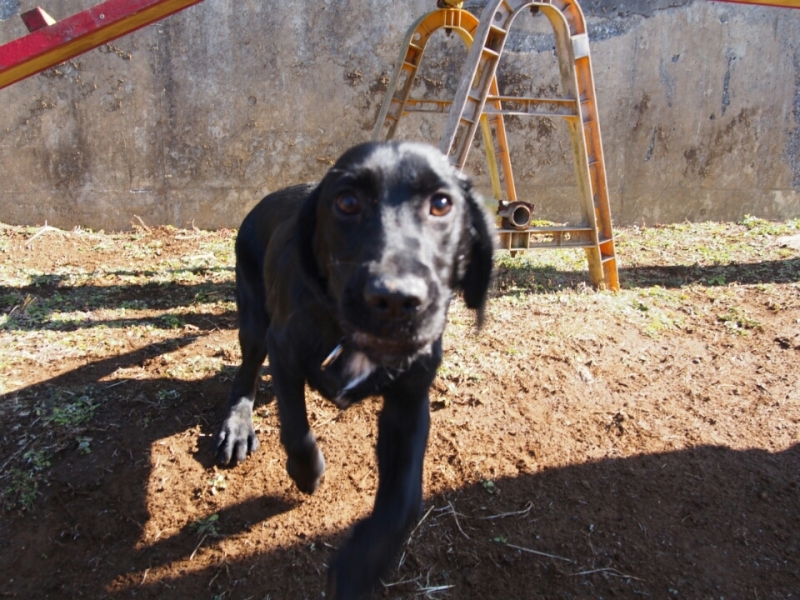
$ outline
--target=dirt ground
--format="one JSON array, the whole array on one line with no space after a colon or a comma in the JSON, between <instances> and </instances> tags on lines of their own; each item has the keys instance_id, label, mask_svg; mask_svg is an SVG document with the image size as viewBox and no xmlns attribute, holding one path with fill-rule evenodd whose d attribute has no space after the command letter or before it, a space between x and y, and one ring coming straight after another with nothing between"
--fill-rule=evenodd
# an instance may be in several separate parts
<instances>
[{"instance_id":1,"label":"dirt ground","mask_svg":"<svg viewBox=\"0 0 800 600\"><path fill-rule=\"evenodd\" d=\"M588 288L583 255L566 251L500 257L486 325L480 333L460 300L454 305L445 339L445 360L433 391L432 428L425 468L424 514L377 598L797 598L800 594L800 255L786 240L800 233L800 219L777 224L746 217L741 223L619 229L618 245L623 289L617 294ZM211 444L238 360L233 282L232 233L148 227L138 219L132 232L114 233L0 226L0 598L144 598L287 599L324 597L326 565L354 522L369 513L376 486L374 447L379 398L342 411L310 393L309 414L329 468L314 496L299 494L286 474L269 376L265 370L256 422L262 447L242 465L225 470L213 466Z\"/></svg>"}]
</instances>

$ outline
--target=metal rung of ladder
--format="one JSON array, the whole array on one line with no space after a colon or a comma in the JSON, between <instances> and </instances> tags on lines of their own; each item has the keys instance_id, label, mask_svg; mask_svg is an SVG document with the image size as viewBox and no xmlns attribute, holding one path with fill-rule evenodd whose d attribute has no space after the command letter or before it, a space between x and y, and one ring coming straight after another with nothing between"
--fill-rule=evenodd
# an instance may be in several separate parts
<instances>
[{"instance_id":1,"label":"metal rung of ladder","mask_svg":"<svg viewBox=\"0 0 800 600\"><path fill-rule=\"evenodd\" d=\"M413 112L448 113L440 148L459 168L463 169L478 126L482 132L494 197L498 203L517 201L503 117L507 115L566 118L577 179L582 224L554 227L532 227L522 230L499 228L500 247L512 252L543 247L578 247L586 250L591 283L596 287L618 291L619 283L604 162L585 19L577 2L560 0L489 0L478 19L459 7L438 9L418 19L407 33L398 64L392 77L373 134L373 140L392 139L401 116ZM513 21L520 13L536 8L549 19L554 31L564 98L530 98L501 95L497 86L496 71ZM410 99L410 92L430 35L440 29L457 32L469 49L453 101Z\"/></svg>"}]
</instances>

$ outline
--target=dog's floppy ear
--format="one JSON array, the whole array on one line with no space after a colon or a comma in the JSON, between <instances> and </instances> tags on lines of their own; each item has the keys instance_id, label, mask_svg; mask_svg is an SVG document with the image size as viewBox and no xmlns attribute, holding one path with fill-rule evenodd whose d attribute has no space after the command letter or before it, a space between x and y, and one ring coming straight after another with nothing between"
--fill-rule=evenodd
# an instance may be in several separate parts
<instances>
[{"instance_id":1,"label":"dog's floppy ear","mask_svg":"<svg viewBox=\"0 0 800 600\"><path fill-rule=\"evenodd\" d=\"M482 326L486 300L492 277L493 267L493 254L495 247L495 226L484 206L482 198L473 189L470 180L462 175L459 179L466 201L468 212L466 238L467 236L467 264L458 286L462 288L467 307L476 310L478 326Z\"/></svg>"},{"instance_id":2,"label":"dog's floppy ear","mask_svg":"<svg viewBox=\"0 0 800 600\"><path fill-rule=\"evenodd\" d=\"M316 255L315 242L317 223L317 213L318 203L321 192L321 182L308 195L305 199L298 215L295 230L295 243L297 247L301 267L308 280L317 285L324 291L327 286L326 279L320 268Z\"/></svg>"}]
</instances>

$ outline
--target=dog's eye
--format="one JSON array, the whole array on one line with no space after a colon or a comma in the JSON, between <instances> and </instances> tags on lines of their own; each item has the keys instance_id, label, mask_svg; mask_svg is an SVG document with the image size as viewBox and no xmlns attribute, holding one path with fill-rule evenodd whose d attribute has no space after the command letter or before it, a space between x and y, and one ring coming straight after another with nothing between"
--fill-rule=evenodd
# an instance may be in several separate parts
<instances>
[{"instance_id":1,"label":"dog's eye","mask_svg":"<svg viewBox=\"0 0 800 600\"><path fill-rule=\"evenodd\" d=\"M345 192L339 195L336 199L335 204L339 211L348 216L358 214L361 210L361 204L358 198L352 193Z\"/></svg>"},{"instance_id":2,"label":"dog's eye","mask_svg":"<svg viewBox=\"0 0 800 600\"><path fill-rule=\"evenodd\" d=\"M443 194L435 194L430 201L430 214L436 217L441 217L449 213L452 207L452 200L450 197Z\"/></svg>"}]
</instances>

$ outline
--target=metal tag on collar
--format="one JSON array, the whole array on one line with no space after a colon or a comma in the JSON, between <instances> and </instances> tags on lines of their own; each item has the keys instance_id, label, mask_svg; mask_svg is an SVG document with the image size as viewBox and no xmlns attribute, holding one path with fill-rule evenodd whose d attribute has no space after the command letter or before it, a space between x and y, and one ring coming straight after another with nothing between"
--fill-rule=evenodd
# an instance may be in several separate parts
<instances>
[{"instance_id":1,"label":"metal tag on collar","mask_svg":"<svg viewBox=\"0 0 800 600\"><path fill-rule=\"evenodd\" d=\"M344 350L344 340L338 344L328 356L324 360L321 365L321 370L324 370L337 359L340 357Z\"/></svg>"}]
</instances>

